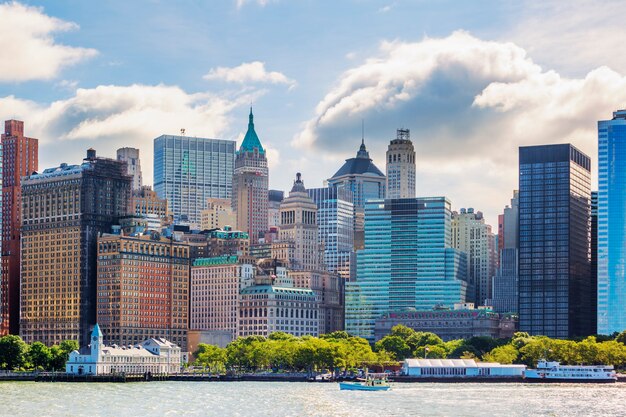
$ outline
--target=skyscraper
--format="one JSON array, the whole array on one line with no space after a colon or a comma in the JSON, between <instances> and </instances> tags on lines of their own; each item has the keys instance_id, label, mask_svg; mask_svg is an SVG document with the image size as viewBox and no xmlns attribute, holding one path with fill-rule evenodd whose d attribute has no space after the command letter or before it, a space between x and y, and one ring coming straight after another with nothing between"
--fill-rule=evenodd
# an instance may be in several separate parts
<instances>
[{"instance_id":1,"label":"skyscraper","mask_svg":"<svg viewBox=\"0 0 626 417\"><path fill-rule=\"evenodd\" d=\"M598 177L597 238L597 333L608 334L626 329L626 140L626 110L614 111L612 120L598 121Z\"/></svg>"},{"instance_id":2,"label":"skyscraper","mask_svg":"<svg viewBox=\"0 0 626 417\"><path fill-rule=\"evenodd\" d=\"M163 135L154 140L154 188L159 197L167 199L169 210L173 215L176 222L188 222L194 225L200 225L201 212L205 207L208 198L231 198L235 147L235 141L181 136Z\"/></svg>"},{"instance_id":3,"label":"skyscraper","mask_svg":"<svg viewBox=\"0 0 626 417\"><path fill-rule=\"evenodd\" d=\"M499 255L499 266L493 279L492 290L493 294L491 299L487 301L487 305L493 306L494 311L501 313L517 313L518 309L518 233L519 207L519 192L515 190L510 205L505 207L503 214L499 215L499 237L500 235L499 244L500 248Z\"/></svg>"},{"instance_id":4,"label":"skyscraper","mask_svg":"<svg viewBox=\"0 0 626 417\"><path fill-rule=\"evenodd\" d=\"M355 158L351 158L347 159L343 166L328 180L328 185L332 187L345 189L351 196L354 210L353 217L355 238L354 239L354 246L356 250L362 248L364 236L363 231L365 201L372 199L385 199L386 190L386 177L374 164L370 157L362 138L362 142Z\"/></svg>"},{"instance_id":5,"label":"skyscraper","mask_svg":"<svg viewBox=\"0 0 626 417\"><path fill-rule=\"evenodd\" d=\"M371 200L365 204L365 249L357 252L357 280L346 284L346 332L373 341L375 320L390 311L429 310L437 306L452 308L455 303L466 302L471 289L467 282L467 262L465 253L452 247L451 216L451 202L444 197L407 199Z\"/></svg>"},{"instance_id":6,"label":"skyscraper","mask_svg":"<svg viewBox=\"0 0 626 417\"><path fill-rule=\"evenodd\" d=\"M278 227L280 224L280 205L284 197L284 192L279 190L269 190L268 195L268 229L274 227Z\"/></svg>"},{"instance_id":7,"label":"skyscraper","mask_svg":"<svg viewBox=\"0 0 626 417\"><path fill-rule=\"evenodd\" d=\"M1 263L2 267L0 292L1 296L0 305L1 314L0 323L0 334L19 334L20 306L20 252L21 248L20 235L22 217L21 198L21 178L30 174L38 169L38 140L24 136L24 125L22 121L8 119L5 123L5 133L1 136L2 154L2 252Z\"/></svg>"},{"instance_id":8,"label":"skyscraper","mask_svg":"<svg viewBox=\"0 0 626 417\"><path fill-rule=\"evenodd\" d=\"M280 208L280 216L279 241L284 242L293 242L291 256L285 255L279 258L287 262L290 268L296 270L319 270L321 261L320 245L318 241L317 210L317 205L309 196L304 186L300 173L297 173L293 186L288 196L282 202Z\"/></svg>"},{"instance_id":9,"label":"skyscraper","mask_svg":"<svg viewBox=\"0 0 626 417\"><path fill-rule=\"evenodd\" d=\"M478 305L484 305L486 299L492 298L492 278L495 274L495 249L493 245L494 239L490 225L486 224L482 211L475 212L473 208L469 208L452 213L452 247L467 253L468 269L468 279L474 288L474 293L469 297Z\"/></svg>"},{"instance_id":10,"label":"skyscraper","mask_svg":"<svg viewBox=\"0 0 626 417\"><path fill-rule=\"evenodd\" d=\"M409 129L397 129L397 137L390 142L386 155L387 166L386 170L387 184L387 198L391 199L400 198L414 198L416 194L416 175L415 152L413 145L410 139L410 133Z\"/></svg>"},{"instance_id":11,"label":"skyscraper","mask_svg":"<svg viewBox=\"0 0 626 417\"><path fill-rule=\"evenodd\" d=\"M140 190L142 186L142 173L140 163L139 153L139 149L127 147L117 149L117 159L121 161L125 161L127 164L127 173L133 177L133 191Z\"/></svg>"},{"instance_id":12,"label":"skyscraper","mask_svg":"<svg viewBox=\"0 0 626 417\"><path fill-rule=\"evenodd\" d=\"M354 234L353 213L353 205L348 191L342 188L325 187L319 188L307 189L309 195L317 205L318 241L323 245L323 259L325 267L331 272L339 274L346 281L350 281L355 260L355 253L353 247Z\"/></svg>"},{"instance_id":13,"label":"skyscraper","mask_svg":"<svg viewBox=\"0 0 626 417\"><path fill-rule=\"evenodd\" d=\"M131 214L131 191L132 177L128 176L124 164L116 160L96 157L96 152L91 148L80 165L69 165L65 164L29 175L22 180L22 204L23 212L21 260L22 276L20 336L29 343L40 341L48 345L57 344L64 340L79 340L81 346L88 345L91 328L96 322L97 278L97 241L99 234L110 232L110 228L121 217Z\"/></svg>"},{"instance_id":14,"label":"skyscraper","mask_svg":"<svg viewBox=\"0 0 626 417\"><path fill-rule=\"evenodd\" d=\"M519 147L519 306L520 330L533 334L559 338L583 336L595 333L595 318L591 317L594 302L590 271L590 158L570 144Z\"/></svg>"},{"instance_id":15,"label":"skyscraper","mask_svg":"<svg viewBox=\"0 0 626 417\"><path fill-rule=\"evenodd\" d=\"M232 180L233 187L232 198L232 207L236 215L238 229L248 233L252 244L256 243L268 229L268 170L266 153L255 131L254 126L252 109L250 109L248 128L242 144L236 154L234 174Z\"/></svg>"}]
</instances>

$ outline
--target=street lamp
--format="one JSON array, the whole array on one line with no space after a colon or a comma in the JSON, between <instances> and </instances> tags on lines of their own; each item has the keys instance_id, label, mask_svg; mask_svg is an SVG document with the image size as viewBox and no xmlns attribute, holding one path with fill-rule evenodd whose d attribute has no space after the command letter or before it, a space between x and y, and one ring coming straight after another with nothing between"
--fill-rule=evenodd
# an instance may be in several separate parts
<instances>
[{"instance_id":1,"label":"street lamp","mask_svg":"<svg viewBox=\"0 0 626 417\"><path fill-rule=\"evenodd\" d=\"M425 356L424 358L426 359L429 351L430 351L430 348L427 346L424 348Z\"/></svg>"}]
</instances>

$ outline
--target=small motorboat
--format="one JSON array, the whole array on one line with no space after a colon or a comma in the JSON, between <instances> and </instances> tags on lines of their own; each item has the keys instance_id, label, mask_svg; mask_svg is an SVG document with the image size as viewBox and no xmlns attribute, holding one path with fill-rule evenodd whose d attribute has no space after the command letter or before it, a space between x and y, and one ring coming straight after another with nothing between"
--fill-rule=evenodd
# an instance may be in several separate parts
<instances>
[{"instance_id":1,"label":"small motorboat","mask_svg":"<svg viewBox=\"0 0 626 417\"><path fill-rule=\"evenodd\" d=\"M356 382L339 382L340 390L349 390L372 391L388 391L391 387L388 382L387 378L387 374L367 374L365 379L361 379Z\"/></svg>"}]
</instances>

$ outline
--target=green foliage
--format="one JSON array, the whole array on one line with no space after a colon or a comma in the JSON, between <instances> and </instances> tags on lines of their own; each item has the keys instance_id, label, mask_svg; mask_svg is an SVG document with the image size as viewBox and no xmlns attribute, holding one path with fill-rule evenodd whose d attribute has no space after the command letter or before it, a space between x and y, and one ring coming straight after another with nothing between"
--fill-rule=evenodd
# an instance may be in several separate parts
<instances>
[{"instance_id":1,"label":"green foliage","mask_svg":"<svg viewBox=\"0 0 626 417\"><path fill-rule=\"evenodd\" d=\"M51 351L47 346L40 342L35 342L30 345L26 356L30 366L37 370L44 370L49 369L53 358Z\"/></svg>"},{"instance_id":2,"label":"green foliage","mask_svg":"<svg viewBox=\"0 0 626 417\"><path fill-rule=\"evenodd\" d=\"M397 325L393 327L392 327L391 331L390 336L396 336L401 338L406 341L410 337L416 333L416 331L406 326L402 325Z\"/></svg>"},{"instance_id":3,"label":"green foliage","mask_svg":"<svg viewBox=\"0 0 626 417\"><path fill-rule=\"evenodd\" d=\"M626 345L626 330L624 330L615 337L615 341L623 344Z\"/></svg>"},{"instance_id":4,"label":"green foliage","mask_svg":"<svg viewBox=\"0 0 626 417\"><path fill-rule=\"evenodd\" d=\"M472 346L462 343L453 349L447 356L447 358L451 359L468 358L472 358L479 357L481 354L477 349Z\"/></svg>"},{"instance_id":5,"label":"green foliage","mask_svg":"<svg viewBox=\"0 0 626 417\"><path fill-rule=\"evenodd\" d=\"M402 337L394 335L389 335L384 337L375 344L375 347L377 351L383 350L389 352L394 356L396 360L403 360L407 358L411 353L411 349L407 343Z\"/></svg>"},{"instance_id":6,"label":"green foliage","mask_svg":"<svg viewBox=\"0 0 626 417\"><path fill-rule=\"evenodd\" d=\"M416 332L407 339L407 343L413 351L420 347L426 346L443 345L443 341L440 337L433 333L429 332Z\"/></svg>"},{"instance_id":7,"label":"green foliage","mask_svg":"<svg viewBox=\"0 0 626 417\"><path fill-rule=\"evenodd\" d=\"M420 358L426 358L433 359L437 358L442 359L447 357L448 353L446 349L442 343L437 345L432 345L420 346L414 351L413 356Z\"/></svg>"},{"instance_id":8,"label":"green foliage","mask_svg":"<svg viewBox=\"0 0 626 417\"><path fill-rule=\"evenodd\" d=\"M511 343L506 345L500 346L493 349L490 352L483 355L483 361L490 362L496 362L504 364L510 364L514 363L517 359L519 354L518 350Z\"/></svg>"},{"instance_id":9,"label":"green foliage","mask_svg":"<svg viewBox=\"0 0 626 417\"><path fill-rule=\"evenodd\" d=\"M227 357L226 350L217 346L200 343L197 350L194 354L196 358L195 365L204 367L209 369L209 371L217 373L225 371L225 365Z\"/></svg>"},{"instance_id":10,"label":"green foliage","mask_svg":"<svg viewBox=\"0 0 626 417\"><path fill-rule=\"evenodd\" d=\"M26 355L28 350L28 346L19 336L13 335L8 335L0 338L0 368L7 370L14 370L22 368L26 365L27 358Z\"/></svg>"}]
</instances>

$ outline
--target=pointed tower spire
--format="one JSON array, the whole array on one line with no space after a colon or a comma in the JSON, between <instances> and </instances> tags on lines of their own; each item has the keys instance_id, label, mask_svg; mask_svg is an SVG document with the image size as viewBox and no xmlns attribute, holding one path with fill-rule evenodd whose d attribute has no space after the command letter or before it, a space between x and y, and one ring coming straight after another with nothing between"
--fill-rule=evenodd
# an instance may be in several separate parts
<instances>
[{"instance_id":1,"label":"pointed tower spire","mask_svg":"<svg viewBox=\"0 0 626 417\"><path fill-rule=\"evenodd\" d=\"M246 134L239 150L239 152L253 152L256 148L260 154L264 154L265 152L257 135L255 131L254 126L252 107L250 107L249 119L248 128Z\"/></svg>"},{"instance_id":2,"label":"pointed tower spire","mask_svg":"<svg viewBox=\"0 0 626 417\"><path fill-rule=\"evenodd\" d=\"M357 153L357 158L361 158L370 159L369 154L364 143L364 121L362 118L362 141L358 152Z\"/></svg>"}]
</instances>

